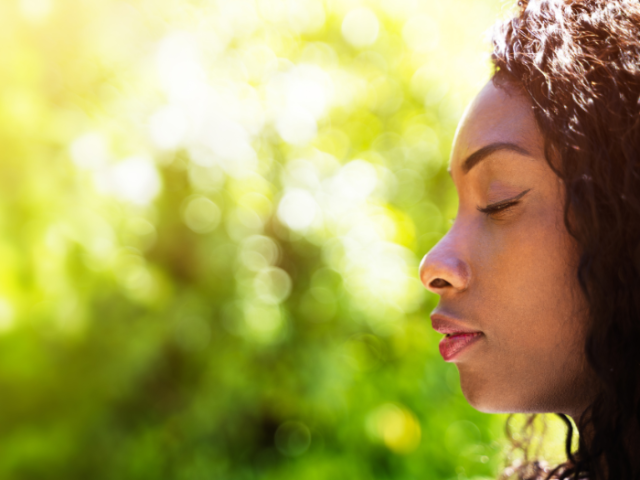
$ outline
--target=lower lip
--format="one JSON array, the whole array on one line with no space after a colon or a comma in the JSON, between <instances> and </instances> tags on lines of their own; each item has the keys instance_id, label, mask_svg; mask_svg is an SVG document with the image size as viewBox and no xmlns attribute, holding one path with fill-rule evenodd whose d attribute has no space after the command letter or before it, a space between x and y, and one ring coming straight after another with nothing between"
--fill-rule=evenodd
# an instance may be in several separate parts
<instances>
[{"instance_id":1,"label":"lower lip","mask_svg":"<svg viewBox=\"0 0 640 480\"><path fill-rule=\"evenodd\" d=\"M452 361L471 345L477 342L482 336L482 332L475 332L473 333L466 333L447 336L442 339L439 344L439 350L444 360L448 362Z\"/></svg>"}]
</instances>

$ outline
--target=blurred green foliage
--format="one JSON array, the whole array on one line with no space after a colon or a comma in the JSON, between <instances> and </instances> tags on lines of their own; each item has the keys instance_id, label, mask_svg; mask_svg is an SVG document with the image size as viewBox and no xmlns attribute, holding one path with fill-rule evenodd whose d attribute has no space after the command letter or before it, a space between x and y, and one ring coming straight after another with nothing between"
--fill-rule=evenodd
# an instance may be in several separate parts
<instances>
[{"instance_id":1,"label":"blurred green foliage","mask_svg":"<svg viewBox=\"0 0 640 480\"><path fill-rule=\"evenodd\" d=\"M446 231L457 201L446 168L450 145L461 110L490 74L482 35L499 13L498 0L324 0L88 0L2 0L0 12L0 479L358 479L454 479L495 477L502 454L502 416L483 415L468 407L459 389L457 370L441 360L428 314L438 300L423 289L417 277L418 261Z\"/></svg>"}]
</instances>

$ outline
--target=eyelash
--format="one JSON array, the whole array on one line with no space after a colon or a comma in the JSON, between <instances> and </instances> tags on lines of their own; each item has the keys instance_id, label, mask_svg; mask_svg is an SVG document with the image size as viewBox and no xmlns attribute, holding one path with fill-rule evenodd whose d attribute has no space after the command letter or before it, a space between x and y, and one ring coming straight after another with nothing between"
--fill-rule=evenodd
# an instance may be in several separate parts
<instances>
[{"instance_id":1,"label":"eyelash","mask_svg":"<svg viewBox=\"0 0 640 480\"><path fill-rule=\"evenodd\" d=\"M503 212L508 210L519 203L519 201L512 201L514 202L509 202L491 205L483 208L478 206L477 210L481 212L488 216L494 215L494 214Z\"/></svg>"},{"instance_id":2,"label":"eyelash","mask_svg":"<svg viewBox=\"0 0 640 480\"><path fill-rule=\"evenodd\" d=\"M483 213L487 216L490 216L505 212L520 203L520 199L527 193L531 190L529 189L514 197L515 198L500 202L495 203L484 207L477 207L477 210Z\"/></svg>"}]
</instances>

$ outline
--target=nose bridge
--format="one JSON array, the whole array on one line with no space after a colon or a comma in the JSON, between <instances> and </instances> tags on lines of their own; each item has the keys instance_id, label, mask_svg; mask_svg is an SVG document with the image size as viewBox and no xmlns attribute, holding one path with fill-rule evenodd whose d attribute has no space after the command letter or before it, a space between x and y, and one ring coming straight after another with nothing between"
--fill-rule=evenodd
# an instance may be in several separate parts
<instances>
[{"instance_id":1,"label":"nose bridge","mask_svg":"<svg viewBox=\"0 0 640 480\"><path fill-rule=\"evenodd\" d=\"M443 280L452 287L458 290L465 290L468 286L471 274L471 269L465 257L464 246L464 241L465 237L455 225L423 258L420 267L420 278L425 287L433 291L440 290L440 288L434 286L432 282L437 279Z\"/></svg>"}]
</instances>

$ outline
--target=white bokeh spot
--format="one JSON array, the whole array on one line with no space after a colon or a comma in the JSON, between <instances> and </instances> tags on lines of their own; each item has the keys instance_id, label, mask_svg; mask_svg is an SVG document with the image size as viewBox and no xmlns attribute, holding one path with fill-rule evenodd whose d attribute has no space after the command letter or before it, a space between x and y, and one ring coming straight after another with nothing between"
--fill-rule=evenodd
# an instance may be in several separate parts
<instances>
[{"instance_id":1,"label":"white bokeh spot","mask_svg":"<svg viewBox=\"0 0 640 480\"><path fill-rule=\"evenodd\" d=\"M161 188L161 179L155 166L149 158L141 156L133 156L125 159L116 164L96 172L94 178L97 190L102 193L111 195L118 199L142 206L148 205L158 194Z\"/></svg>"},{"instance_id":2,"label":"white bokeh spot","mask_svg":"<svg viewBox=\"0 0 640 480\"><path fill-rule=\"evenodd\" d=\"M378 36L380 27L378 19L374 12L369 9L364 7L360 7L350 11L345 17L342 24L342 33L347 42L357 48L365 47L373 44L376 40Z\"/></svg>"},{"instance_id":3,"label":"white bokeh spot","mask_svg":"<svg viewBox=\"0 0 640 480\"><path fill-rule=\"evenodd\" d=\"M294 230L304 230L308 228L313 224L319 209L317 202L314 198L308 191L300 189L292 189L285 194L279 204L277 212L278 217L285 225Z\"/></svg>"}]
</instances>

